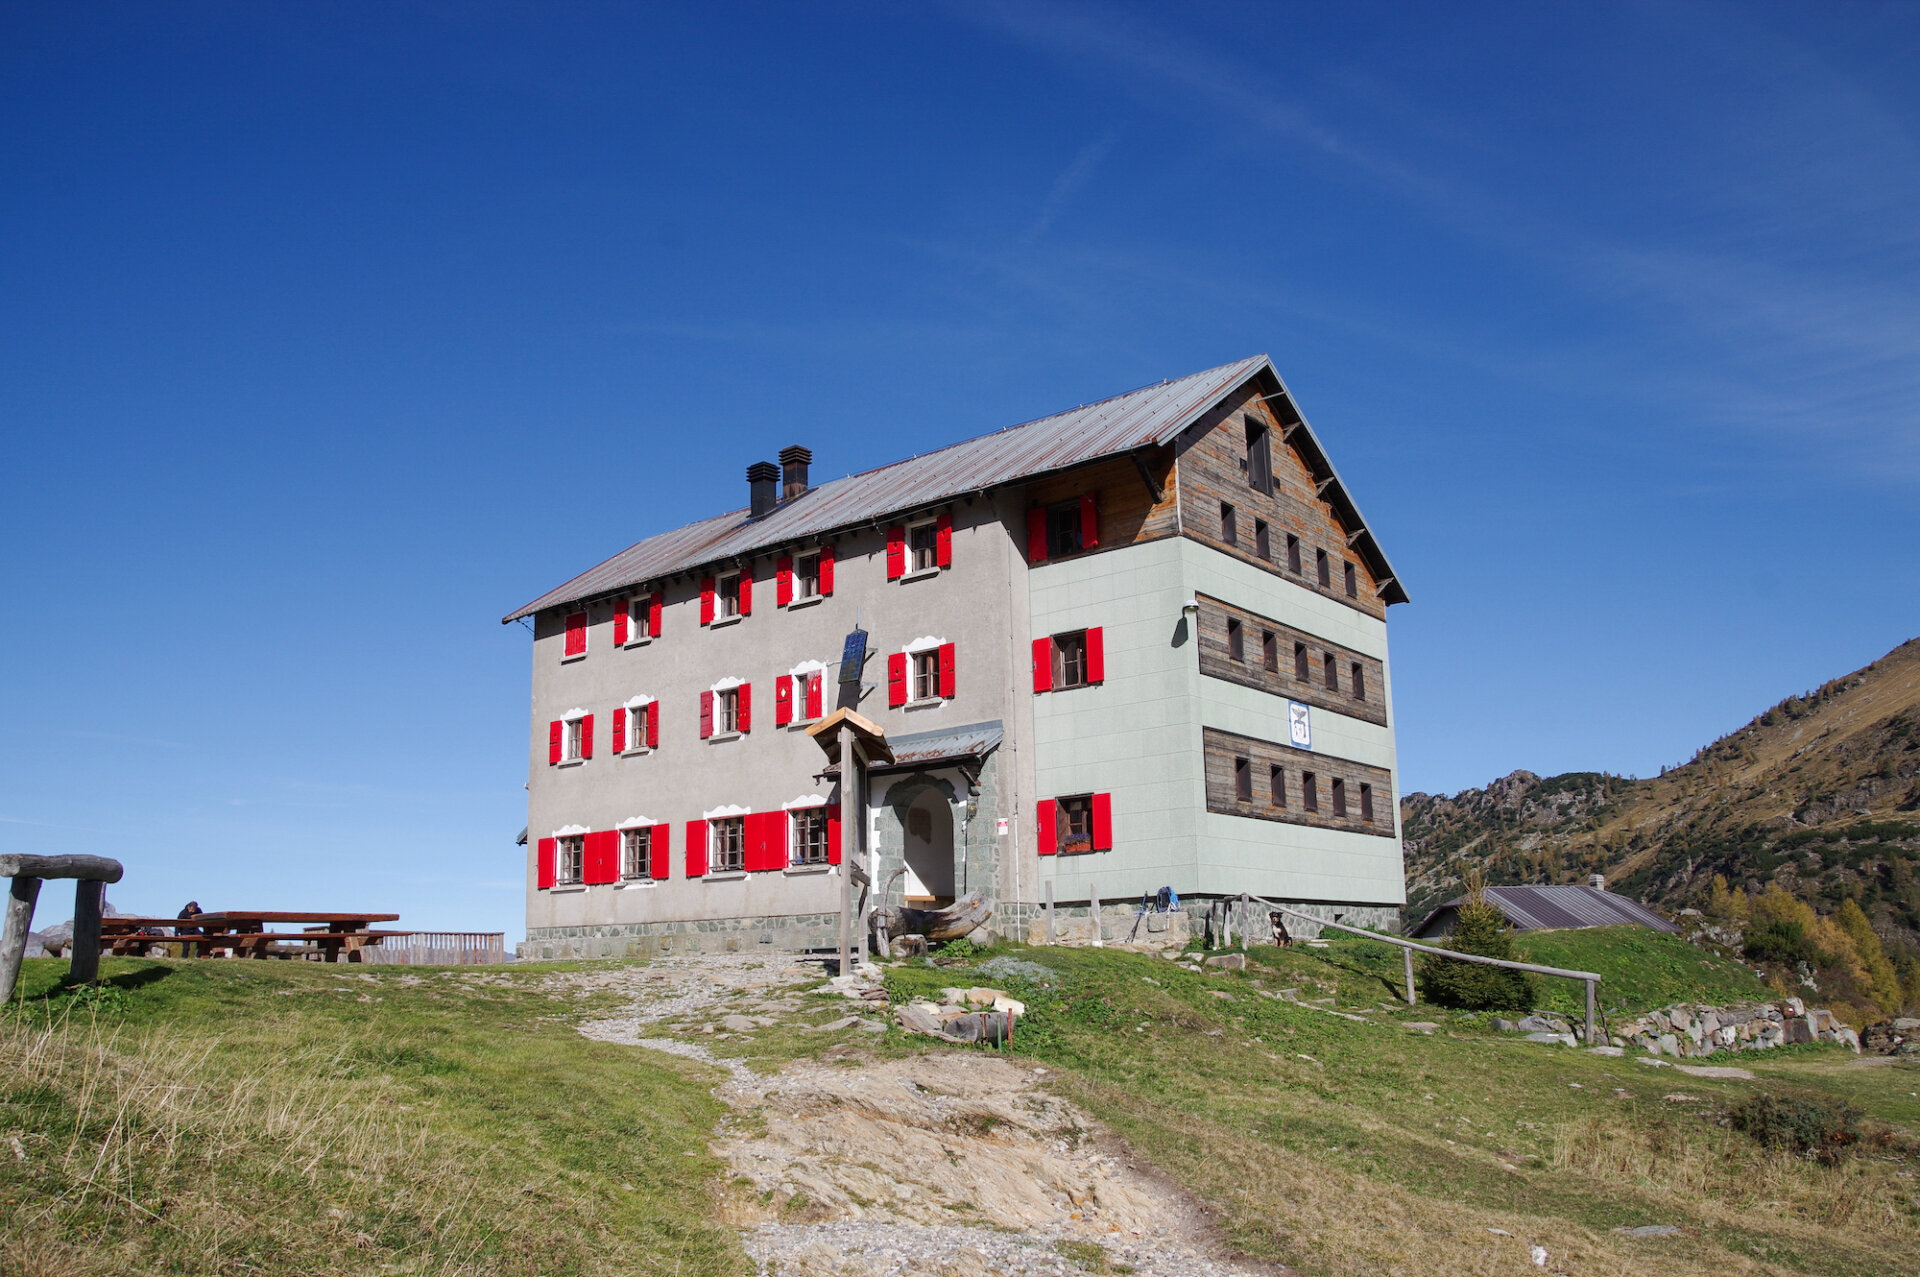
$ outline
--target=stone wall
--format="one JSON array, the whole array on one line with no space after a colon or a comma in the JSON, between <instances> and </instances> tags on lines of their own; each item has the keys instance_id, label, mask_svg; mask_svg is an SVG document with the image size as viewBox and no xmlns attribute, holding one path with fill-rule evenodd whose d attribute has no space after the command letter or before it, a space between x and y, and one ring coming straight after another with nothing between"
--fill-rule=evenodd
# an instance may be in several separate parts
<instances>
[{"instance_id":1,"label":"stone wall","mask_svg":"<svg viewBox=\"0 0 1920 1277\"><path fill-rule=\"evenodd\" d=\"M1799 998L1789 998L1778 1004L1718 1007L1689 1004L1677 1004L1642 1015L1608 1022L1610 1042L1617 1047L1637 1046L1651 1054L1687 1058L1710 1055L1720 1051L1744 1051L1817 1042L1836 1042L1860 1050L1859 1035L1824 1009L1805 1007Z\"/></svg>"},{"instance_id":2,"label":"stone wall","mask_svg":"<svg viewBox=\"0 0 1920 1277\"><path fill-rule=\"evenodd\" d=\"M838 946L839 913L828 913L640 923L617 923L568 927L530 928L526 939L516 946L516 956L522 959L633 958L761 950L774 951L831 950Z\"/></svg>"}]
</instances>

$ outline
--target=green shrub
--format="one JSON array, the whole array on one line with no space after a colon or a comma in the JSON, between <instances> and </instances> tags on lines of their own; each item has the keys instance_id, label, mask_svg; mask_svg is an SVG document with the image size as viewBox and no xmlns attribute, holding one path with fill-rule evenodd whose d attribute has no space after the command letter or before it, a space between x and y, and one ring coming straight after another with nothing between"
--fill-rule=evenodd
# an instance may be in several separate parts
<instances>
[{"instance_id":1,"label":"green shrub","mask_svg":"<svg viewBox=\"0 0 1920 1277\"><path fill-rule=\"evenodd\" d=\"M1816 1101L1758 1093L1737 1104L1729 1113L1730 1125L1769 1148L1782 1149L1824 1162L1833 1162L1849 1154L1860 1139L1860 1110L1843 1101Z\"/></svg>"},{"instance_id":2,"label":"green shrub","mask_svg":"<svg viewBox=\"0 0 1920 1277\"><path fill-rule=\"evenodd\" d=\"M1744 952L1746 957L1754 961L1821 966L1827 964L1827 957L1818 950L1801 922L1794 920L1769 920L1749 926L1744 935Z\"/></svg>"},{"instance_id":3,"label":"green shrub","mask_svg":"<svg viewBox=\"0 0 1920 1277\"><path fill-rule=\"evenodd\" d=\"M1525 972L1427 955L1420 963L1421 994L1436 1005L1473 1010L1527 1010L1535 1003L1533 980ZM1455 951L1510 960L1514 958L1511 937L1499 907L1469 900L1460 905L1455 928L1446 945Z\"/></svg>"}]
</instances>

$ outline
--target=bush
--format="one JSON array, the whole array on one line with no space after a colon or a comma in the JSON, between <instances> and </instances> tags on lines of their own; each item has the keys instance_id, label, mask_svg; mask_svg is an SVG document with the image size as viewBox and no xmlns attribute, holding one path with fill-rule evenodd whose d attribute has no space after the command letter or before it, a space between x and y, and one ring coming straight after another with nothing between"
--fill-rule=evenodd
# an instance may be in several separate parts
<instances>
[{"instance_id":1,"label":"bush","mask_svg":"<svg viewBox=\"0 0 1920 1277\"><path fill-rule=\"evenodd\" d=\"M1426 954L1420 964L1421 994L1436 1005L1472 1010L1527 1010L1535 1003L1533 982L1527 973L1488 965L1461 962ZM1514 959L1510 934L1506 928L1504 916L1496 905L1468 900L1460 906L1454 931L1446 946L1456 951L1509 960Z\"/></svg>"},{"instance_id":2,"label":"bush","mask_svg":"<svg viewBox=\"0 0 1920 1277\"><path fill-rule=\"evenodd\" d=\"M1830 1164L1849 1154L1860 1139L1861 1111L1842 1101L1816 1101L1758 1093L1742 1101L1729 1112L1730 1125L1769 1148L1781 1149Z\"/></svg>"},{"instance_id":3,"label":"bush","mask_svg":"<svg viewBox=\"0 0 1920 1277\"><path fill-rule=\"evenodd\" d=\"M1802 963L1812 966L1826 965L1826 956L1819 951L1798 920L1771 920L1751 925L1744 934L1744 955L1751 960L1792 965Z\"/></svg>"}]
</instances>

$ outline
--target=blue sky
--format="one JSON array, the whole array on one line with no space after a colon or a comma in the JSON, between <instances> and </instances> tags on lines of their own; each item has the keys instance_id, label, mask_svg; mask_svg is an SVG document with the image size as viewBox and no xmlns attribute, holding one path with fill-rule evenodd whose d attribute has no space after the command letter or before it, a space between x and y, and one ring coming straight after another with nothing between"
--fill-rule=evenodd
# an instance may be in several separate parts
<instances>
[{"instance_id":1,"label":"blue sky","mask_svg":"<svg viewBox=\"0 0 1920 1277\"><path fill-rule=\"evenodd\" d=\"M636 538L742 503L744 465L800 440L830 477L1261 350L1272 355L1378 531L1414 599L1391 614L1402 788L1454 791L1518 768L1652 773L1783 696L1859 666L1919 632L1920 13L1883 4L1566 6L897 4L802 5L10 5L0 11L0 585L0 849L99 851L129 862L116 905L390 908L414 926L519 931L529 636L501 615Z\"/></svg>"}]
</instances>

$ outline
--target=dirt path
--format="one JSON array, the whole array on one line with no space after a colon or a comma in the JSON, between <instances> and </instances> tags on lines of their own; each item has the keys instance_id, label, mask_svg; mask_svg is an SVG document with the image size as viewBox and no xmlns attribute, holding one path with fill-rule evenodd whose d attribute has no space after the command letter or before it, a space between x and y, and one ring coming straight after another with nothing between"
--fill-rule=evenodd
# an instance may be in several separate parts
<instances>
[{"instance_id":1,"label":"dirt path","mask_svg":"<svg viewBox=\"0 0 1920 1277\"><path fill-rule=\"evenodd\" d=\"M879 1016L827 1020L845 1041L827 1062L801 1061L769 1076L713 1055L706 1043L803 1019L801 994L822 984L821 967L743 958L700 958L559 977L632 995L630 1013L582 1027L590 1038L631 1043L723 1065L733 1076L715 1090L733 1112L712 1146L729 1167L721 1216L738 1227L761 1273L876 1277L913 1272L972 1277L1117 1271L1122 1265L1145 1277L1229 1277L1277 1270L1227 1259L1201 1211L1175 1186L1131 1158L1124 1146L1087 1115L1044 1090L1046 1070L971 1050L938 1051L892 1062L863 1058L861 1029L880 1025Z\"/></svg>"}]
</instances>

